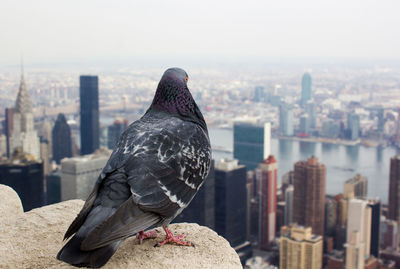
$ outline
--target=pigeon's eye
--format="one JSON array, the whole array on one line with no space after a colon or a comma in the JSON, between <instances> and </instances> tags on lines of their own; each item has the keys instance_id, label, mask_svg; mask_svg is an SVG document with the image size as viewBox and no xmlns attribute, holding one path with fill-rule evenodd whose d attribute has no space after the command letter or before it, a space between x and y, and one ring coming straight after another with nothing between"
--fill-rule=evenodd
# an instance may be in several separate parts
<instances>
[{"instance_id":1,"label":"pigeon's eye","mask_svg":"<svg viewBox=\"0 0 400 269\"><path fill-rule=\"evenodd\" d=\"M188 81L188 76L186 76L185 78L186 84Z\"/></svg>"}]
</instances>

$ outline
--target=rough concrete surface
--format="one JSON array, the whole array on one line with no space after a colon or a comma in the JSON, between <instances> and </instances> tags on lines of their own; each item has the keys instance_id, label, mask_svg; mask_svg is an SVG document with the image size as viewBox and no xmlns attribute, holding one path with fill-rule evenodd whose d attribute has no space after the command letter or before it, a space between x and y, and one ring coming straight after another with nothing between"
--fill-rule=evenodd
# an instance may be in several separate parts
<instances>
[{"instance_id":1,"label":"rough concrete surface","mask_svg":"<svg viewBox=\"0 0 400 269\"><path fill-rule=\"evenodd\" d=\"M0 268L73 268L68 265L59 261L55 257L63 245L62 239L66 230L83 205L83 200L72 200L32 210L22 214L22 205L18 214L13 213L18 209L17 203L22 204L17 196L3 194L10 191L0 185L0 202L3 216L8 217L0 219ZM158 238L146 240L140 246L136 238L127 239L103 268L215 268L242 268L239 257L226 240L208 228L195 224L182 223L170 225L171 230L177 234L187 234L186 239L194 243L196 247L188 247L172 245L167 245L157 248L152 247L164 238L165 234L162 229L158 228L159 233ZM15 205L10 201L14 199Z\"/></svg>"}]
</instances>

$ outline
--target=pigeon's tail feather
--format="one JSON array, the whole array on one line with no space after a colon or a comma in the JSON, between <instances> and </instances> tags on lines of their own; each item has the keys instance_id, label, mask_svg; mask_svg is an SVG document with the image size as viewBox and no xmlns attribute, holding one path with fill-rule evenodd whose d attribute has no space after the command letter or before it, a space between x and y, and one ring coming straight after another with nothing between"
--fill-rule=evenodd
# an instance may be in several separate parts
<instances>
[{"instance_id":1,"label":"pigeon's tail feather","mask_svg":"<svg viewBox=\"0 0 400 269\"><path fill-rule=\"evenodd\" d=\"M80 250L82 242L84 238L79 237L75 234L59 252L57 255L57 259L78 267L82 267L97 268L101 267L108 261L118 248L122 241L118 241L106 246L96 249L89 251L84 251Z\"/></svg>"}]
</instances>

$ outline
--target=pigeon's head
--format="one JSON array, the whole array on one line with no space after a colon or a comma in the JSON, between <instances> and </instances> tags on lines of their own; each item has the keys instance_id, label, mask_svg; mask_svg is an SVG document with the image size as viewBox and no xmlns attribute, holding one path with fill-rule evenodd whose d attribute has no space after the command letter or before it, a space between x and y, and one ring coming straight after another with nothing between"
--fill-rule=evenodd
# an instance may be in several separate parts
<instances>
[{"instance_id":1,"label":"pigeon's head","mask_svg":"<svg viewBox=\"0 0 400 269\"><path fill-rule=\"evenodd\" d=\"M204 119L189 90L187 86L188 76L184 70L179 68L169 68L164 73L158 85L157 90L152 103L149 109L149 111L157 110L166 112L179 117L185 120L193 121L205 126Z\"/></svg>"}]
</instances>

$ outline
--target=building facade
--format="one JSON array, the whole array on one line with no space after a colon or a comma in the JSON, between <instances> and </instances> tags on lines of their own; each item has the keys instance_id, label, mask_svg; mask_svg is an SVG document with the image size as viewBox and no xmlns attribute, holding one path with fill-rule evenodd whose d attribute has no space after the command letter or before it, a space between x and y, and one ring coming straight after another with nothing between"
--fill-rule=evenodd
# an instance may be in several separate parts
<instances>
[{"instance_id":1,"label":"building facade","mask_svg":"<svg viewBox=\"0 0 400 269\"><path fill-rule=\"evenodd\" d=\"M301 82L302 87L301 98L301 105L304 106L308 101L312 99L312 81L311 76L309 73L305 73L302 78L302 84Z\"/></svg>"},{"instance_id":2,"label":"building facade","mask_svg":"<svg viewBox=\"0 0 400 269\"><path fill-rule=\"evenodd\" d=\"M80 116L81 148L81 155L91 154L97 149L99 148L99 99L98 76L80 76Z\"/></svg>"},{"instance_id":3,"label":"building facade","mask_svg":"<svg viewBox=\"0 0 400 269\"><path fill-rule=\"evenodd\" d=\"M95 183L103 168L106 164L111 154L111 151L105 150L101 151L99 150L93 154L70 158L64 158L61 162L61 200L63 201L73 199L79 199L86 200L93 188Z\"/></svg>"},{"instance_id":4,"label":"building facade","mask_svg":"<svg viewBox=\"0 0 400 269\"><path fill-rule=\"evenodd\" d=\"M394 220L400 223L400 155L395 155L397 156L392 157L390 161L389 195L389 205L388 218L392 220Z\"/></svg>"},{"instance_id":5,"label":"building facade","mask_svg":"<svg viewBox=\"0 0 400 269\"><path fill-rule=\"evenodd\" d=\"M53 154L53 158L57 164L60 164L61 159L66 158L72 157L72 148L71 131L69 126L64 115L65 114L58 114L58 116L52 131L53 149L52 147Z\"/></svg>"},{"instance_id":6,"label":"building facade","mask_svg":"<svg viewBox=\"0 0 400 269\"><path fill-rule=\"evenodd\" d=\"M258 167L259 162L260 163L269 156L270 152L271 126L269 122L261 125L244 122L235 122L234 125L234 129L233 133L234 139L234 150L233 154L235 159L238 159L239 163L245 165L248 170L252 170Z\"/></svg>"},{"instance_id":7,"label":"building facade","mask_svg":"<svg viewBox=\"0 0 400 269\"><path fill-rule=\"evenodd\" d=\"M34 127L34 118L31 100L28 91L27 91L23 73L22 72L20 85L12 117L13 122L11 136L9 140L9 151L11 156L17 148L21 148L23 152L32 156L37 160L40 160L40 142L39 137Z\"/></svg>"},{"instance_id":8,"label":"building facade","mask_svg":"<svg viewBox=\"0 0 400 269\"><path fill-rule=\"evenodd\" d=\"M270 248L270 244L275 240L276 235L277 201L276 192L277 194L277 169L278 165L274 157L271 155L262 162L256 170L257 181L260 182L259 197L259 224L259 245L262 250L267 250Z\"/></svg>"},{"instance_id":9,"label":"building facade","mask_svg":"<svg viewBox=\"0 0 400 269\"><path fill-rule=\"evenodd\" d=\"M247 212L246 168L244 165L240 165L237 160L230 160L224 159L215 166L215 231L220 235L227 239L230 244L238 253L243 264L247 257L251 254L251 246L249 249L249 243L246 238Z\"/></svg>"},{"instance_id":10,"label":"building facade","mask_svg":"<svg viewBox=\"0 0 400 269\"><path fill-rule=\"evenodd\" d=\"M279 131L280 135L285 136L293 136L294 132L293 119L293 110L291 106L291 105L283 103L279 107Z\"/></svg>"},{"instance_id":11,"label":"building facade","mask_svg":"<svg viewBox=\"0 0 400 269\"><path fill-rule=\"evenodd\" d=\"M281 228L280 246L280 269L321 269L322 267L323 241L322 236L312 234L312 229L309 227L297 226L295 225L290 227L286 226Z\"/></svg>"},{"instance_id":12,"label":"building facade","mask_svg":"<svg viewBox=\"0 0 400 269\"><path fill-rule=\"evenodd\" d=\"M21 200L25 212L35 208L40 207L45 205L43 171L43 163L30 158L32 156L18 156L14 158L15 154L11 160L0 162L0 183L8 186L14 189L18 194Z\"/></svg>"},{"instance_id":13,"label":"building facade","mask_svg":"<svg viewBox=\"0 0 400 269\"><path fill-rule=\"evenodd\" d=\"M360 175L361 174L357 174L352 178L347 180L344 184L344 190L343 195L344 193L345 198L360 197L360 198L365 197L367 196L368 188L368 180L367 178Z\"/></svg>"},{"instance_id":14,"label":"building facade","mask_svg":"<svg viewBox=\"0 0 400 269\"><path fill-rule=\"evenodd\" d=\"M295 164L294 173L293 218L293 222L307 227L311 227L314 233L323 236L324 234L325 199L326 171L325 165L318 163L318 159L315 157L311 157L306 161L300 161Z\"/></svg>"}]
</instances>

